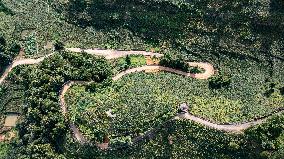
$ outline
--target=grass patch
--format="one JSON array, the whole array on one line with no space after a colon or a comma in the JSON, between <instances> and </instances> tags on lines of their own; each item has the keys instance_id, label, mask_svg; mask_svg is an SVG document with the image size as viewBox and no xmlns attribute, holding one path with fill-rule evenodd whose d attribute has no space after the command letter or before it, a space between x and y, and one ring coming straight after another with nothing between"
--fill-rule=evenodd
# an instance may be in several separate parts
<instances>
[{"instance_id":1,"label":"grass patch","mask_svg":"<svg viewBox=\"0 0 284 159\"><path fill-rule=\"evenodd\" d=\"M131 55L127 57L131 60L128 63L126 57L122 57L117 59L112 59L110 63L111 63L113 70L114 74L116 74L120 72L130 68L134 68L146 65L146 60L144 56L142 55Z\"/></svg>"}]
</instances>

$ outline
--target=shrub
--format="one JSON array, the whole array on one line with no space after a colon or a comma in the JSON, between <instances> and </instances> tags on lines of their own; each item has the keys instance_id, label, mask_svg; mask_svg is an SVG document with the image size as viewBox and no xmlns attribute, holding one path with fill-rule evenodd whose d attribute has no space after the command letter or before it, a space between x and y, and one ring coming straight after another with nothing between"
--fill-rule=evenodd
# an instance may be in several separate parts
<instances>
[{"instance_id":1,"label":"shrub","mask_svg":"<svg viewBox=\"0 0 284 159\"><path fill-rule=\"evenodd\" d=\"M262 87L264 94L263 92L264 96L268 97L272 97L270 96L274 93L283 95L284 91L284 89L283 85L278 82L277 82L270 80L266 80L265 84L263 85L263 89Z\"/></svg>"},{"instance_id":2,"label":"shrub","mask_svg":"<svg viewBox=\"0 0 284 159\"><path fill-rule=\"evenodd\" d=\"M37 54L38 50L37 49L38 45L37 47L37 37L36 33L33 33L27 37L25 42L24 43L25 50L25 54L29 56L33 56L33 55Z\"/></svg>"},{"instance_id":3,"label":"shrub","mask_svg":"<svg viewBox=\"0 0 284 159\"><path fill-rule=\"evenodd\" d=\"M126 65L128 68L131 64L131 60L128 54L125 59Z\"/></svg>"},{"instance_id":4,"label":"shrub","mask_svg":"<svg viewBox=\"0 0 284 159\"><path fill-rule=\"evenodd\" d=\"M64 50L64 44L62 42L58 41L57 40L54 44L54 48L57 52L58 51Z\"/></svg>"},{"instance_id":5,"label":"shrub","mask_svg":"<svg viewBox=\"0 0 284 159\"><path fill-rule=\"evenodd\" d=\"M205 70L197 66L195 67L190 67L190 68L189 72L194 74L203 73Z\"/></svg>"},{"instance_id":6,"label":"shrub","mask_svg":"<svg viewBox=\"0 0 284 159\"><path fill-rule=\"evenodd\" d=\"M209 79L209 87L212 89L219 89L224 87L228 87L230 85L231 81L230 77L225 75L216 75L218 76L214 76Z\"/></svg>"},{"instance_id":7,"label":"shrub","mask_svg":"<svg viewBox=\"0 0 284 159\"><path fill-rule=\"evenodd\" d=\"M231 141L230 143L229 141L228 147L229 145L229 149L234 150L238 150L240 147L238 143Z\"/></svg>"},{"instance_id":8,"label":"shrub","mask_svg":"<svg viewBox=\"0 0 284 159\"><path fill-rule=\"evenodd\" d=\"M17 54L18 53L20 49L20 45L16 44L17 43L12 43L11 47L9 44L3 36L0 36L0 75L3 72L5 67L11 63L11 62Z\"/></svg>"},{"instance_id":9,"label":"shrub","mask_svg":"<svg viewBox=\"0 0 284 159\"><path fill-rule=\"evenodd\" d=\"M159 63L162 66L173 68L179 70L186 72L190 71L189 70L189 66L182 57L178 56L178 57L168 54L165 54L164 58L163 56Z\"/></svg>"},{"instance_id":10,"label":"shrub","mask_svg":"<svg viewBox=\"0 0 284 159\"><path fill-rule=\"evenodd\" d=\"M264 159L268 159L270 157L270 153L267 151L263 151L260 153L260 157Z\"/></svg>"}]
</instances>

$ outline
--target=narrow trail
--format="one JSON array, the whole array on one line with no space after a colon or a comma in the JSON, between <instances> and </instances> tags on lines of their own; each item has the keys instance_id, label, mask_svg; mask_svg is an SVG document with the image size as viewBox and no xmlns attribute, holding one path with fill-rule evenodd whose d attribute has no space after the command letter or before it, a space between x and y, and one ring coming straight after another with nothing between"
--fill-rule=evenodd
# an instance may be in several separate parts
<instances>
[{"instance_id":1,"label":"narrow trail","mask_svg":"<svg viewBox=\"0 0 284 159\"><path fill-rule=\"evenodd\" d=\"M129 69L121 72L112 78L115 81L128 74L134 73L136 72L149 71L153 70L153 71L157 70L162 71L169 72L187 77L190 77L198 79L207 79L213 75L214 75L214 69L212 65L207 63L189 63L190 66L197 66L197 65L202 68L206 70L205 71L204 73L196 74L189 73L174 69L168 67L160 66L145 66Z\"/></svg>"},{"instance_id":2,"label":"narrow trail","mask_svg":"<svg viewBox=\"0 0 284 159\"><path fill-rule=\"evenodd\" d=\"M85 52L92 55L103 56L107 59L114 59L122 57L125 57L127 55L139 55L150 56L154 57L154 56L158 57L162 57L164 55L162 54L157 53L142 51L127 51L109 50L93 49L89 49L71 48L66 48L65 50L67 51L81 53L81 52Z\"/></svg>"},{"instance_id":3,"label":"narrow trail","mask_svg":"<svg viewBox=\"0 0 284 159\"><path fill-rule=\"evenodd\" d=\"M2 84L7 77L8 75L12 70L14 68L17 66L22 65L28 65L37 64L41 62L46 58L54 54L55 53L50 53L52 54L49 54L43 57L35 59L17 59L10 64L6 69L3 74L0 78L0 84Z\"/></svg>"}]
</instances>

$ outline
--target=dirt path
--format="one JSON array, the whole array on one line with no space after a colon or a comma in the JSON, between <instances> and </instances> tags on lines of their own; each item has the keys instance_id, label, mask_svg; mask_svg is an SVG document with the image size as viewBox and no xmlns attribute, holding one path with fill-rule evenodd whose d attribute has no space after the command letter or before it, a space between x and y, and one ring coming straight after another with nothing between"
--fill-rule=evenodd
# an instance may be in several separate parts
<instances>
[{"instance_id":1,"label":"dirt path","mask_svg":"<svg viewBox=\"0 0 284 159\"><path fill-rule=\"evenodd\" d=\"M164 55L162 54L157 53L142 51L127 51L109 50L93 49L89 49L71 48L66 48L65 50L73 52L82 53L80 52L85 52L92 55L103 56L107 59L114 59L122 57L125 57L127 55L139 55L150 56L155 57L153 56L160 57Z\"/></svg>"},{"instance_id":2,"label":"dirt path","mask_svg":"<svg viewBox=\"0 0 284 159\"><path fill-rule=\"evenodd\" d=\"M190 77L198 79L207 79L213 75L214 75L214 69L212 65L207 63L189 63L190 66L198 66L206 70L205 71L204 73L197 74L193 74L185 72L167 67L161 66L145 66L129 69L125 71L121 72L112 78L114 81L117 80L126 75L129 74L136 72L148 71L152 70L153 71L157 70L162 71L174 73L180 75L187 76L185 77Z\"/></svg>"},{"instance_id":3,"label":"dirt path","mask_svg":"<svg viewBox=\"0 0 284 159\"><path fill-rule=\"evenodd\" d=\"M112 78L114 81L118 80L124 76L135 72L139 72L151 70L156 70L169 72L181 75L198 79L207 79L213 75L214 75L214 68L210 63L205 63L189 62L188 64L191 66L197 66L204 69L206 71L200 74L193 74L185 72L166 67L160 66L144 66L136 68L131 69L121 72ZM211 128L213 128L222 131L235 133L239 133L248 128L259 124L263 123L268 117L250 122L245 123L241 124L220 124L212 123L201 118L188 114L179 114L173 119L187 119ZM163 56L162 54L140 51L120 51L110 50L88 49L85 50L77 48L67 48L66 50L74 52L78 52L78 53L83 51L89 54L95 55L102 56L106 57L108 59L112 59L134 54L136 55L141 54L145 56L154 56L159 57ZM64 99L64 95L73 83L74 84L79 82L69 82L66 86L64 84L63 90L64 94L60 96L61 103L64 103L64 107L63 107L62 111L66 113L67 109L65 105ZM85 141L81 133L78 129L74 127L75 128L71 128L77 140L81 142ZM133 141L137 142L144 138L153 134L154 130L152 130L144 136L136 137ZM279 114L283 112L282 110L275 114Z\"/></svg>"},{"instance_id":4,"label":"dirt path","mask_svg":"<svg viewBox=\"0 0 284 159\"><path fill-rule=\"evenodd\" d=\"M191 120L195 122L214 129L226 132L235 133L240 133L244 130L256 125L260 124L266 121L268 117L272 116L271 115L280 114L284 112L284 110L278 110L280 111L263 118L250 122L239 124L240 123L232 124L219 124L213 123L203 119L187 113L185 114L179 114L173 118L175 120L180 119L184 119ZM200 63L190 63L194 66L198 65L198 66L204 68L206 71L202 74L192 74L184 72L170 68L161 66L144 66L136 68L130 69L129 69L118 74L112 78L114 81L118 80L124 76L131 73L140 72L148 70L159 70L174 73L188 77L190 77L200 79L206 79L213 75L214 73L214 69L212 65L205 63L203 64L205 65L199 65ZM152 137L156 131L157 130L151 130L144 135L133 139L132 141L136 143L146 138L152 138ZM75 138L76 136L77 141L82 142L86 141L81 133L75 126L72 131L73 131ZM74 81L70 81L65 86L64 84L62 93L66 93L69 88L70 88L72 84L79 83L85 83L81 81ZM64 103L64 106L62 110L66 113L67 109L65 105L64 96L64 94L60 94L60 97L61 103Z\"/></svg>"},{"instance_id":5,"label":"dirt path","mask_svg":"<svg viewBox=\"0 0 284 159\"><path fill-rule=\"evenodd\" d=\"M12 62L13 63L9 65L6 69L3 74L0 78L0 84L2 84L3 83L5 79L12 70L14 68L17 66L22 65L26 65L37 64L41 62L46 58L54 54L52 53L50 54L49 54L43 57L36 59L19 59Z\"/></svg>"}]
</instances>

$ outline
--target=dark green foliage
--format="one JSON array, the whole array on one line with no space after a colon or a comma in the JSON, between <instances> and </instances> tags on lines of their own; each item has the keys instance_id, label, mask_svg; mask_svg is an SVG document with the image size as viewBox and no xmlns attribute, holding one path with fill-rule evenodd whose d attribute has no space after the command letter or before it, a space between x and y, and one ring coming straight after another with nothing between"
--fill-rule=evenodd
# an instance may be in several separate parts
<instances>
[{"instance_id":1,"label":"dark green foliage","mask_svg":"<svg viewBox=\"0 0 284 159\"><path fill-rule=\"evenodd\" d=\"M4 37L2 36L0 36L0 47L1 51L3 51L6 45L6 41Z\"/></svg>"},{"instance_id":2,"label":"dark green foliage","mask_svg":"<svg viewBox=\"0 0 284 159\"><path fill-rule=\"evenodd\" d=\"M101 151L91 146L83 146L81 147L75 144L69 144L67 156L73 158L90 158L90 156L98 158L152 158L153 156L157 158L205 158L218 159L222 158L245 159L260 159L264 156L268 156L268 158L279 159L283 159L283 148L276 148L272 149L266 148L261 148L261 143L267 141L267 139L260 137L269 135L271 130L258 132L262 126L258 126L245 132L244 134L234 134L226 133L208 128L187 120L173 120L163 124L161 127L158 127L156 132L151 137L147 137L139 143L116 150L116 149L104 151ZM284 123L282 121L272 122L275 119L270 119L265 125L273 125L276 127ZM284 141L283 139L275 141L276 137L269 139L275 143ZM74 150L78 150L79 149L78 153L74 153ZM280 126L281 131L284 131L283 127ZM172 141L171 145L169 139L170 137ZM258 135L257 139L254 137Z\"/></svg>"},{"instance_id":3,"label":"dark green foliage","mask_svg":"<svg viewBox=\"0 0 284 159\"><path fill-rule=\"evenodd\" d=\"M58 93L65 82L71 80L93 80L96 82L100 82L109 77L111 71L105 59L98 58L85 54L74 54L62 52L47 59L38 66L25 66L17 67L10 76L9 79L15 83L23 85L27 91L25 93L25 106L22 107L23 115L23 119L21 123L17 128L19 132L19 140L14 148L16 152L16 155L27 158L58 158L60 154L64 152L62 148L65 141L65 136L68 130L67 122L62 115L58 101Z\"/></svg>"},{"instance_id":4,"label":"dark green foliage","mask_svg":"<svg viewBox=\"0 0 284 159\"><path fill-rule=\"evenodd\" d=\"M129 68L131 64L131 60L128 54L125 59L126 64L126 68L124 69L128 69Z\"/></svg>"},{"instance_id":5,"label":"dark green foliage","mask_svg":"<svg viewBox=\"0 0 284 159\"><path fill-rule=\"evenodd\" d=\"M283 94L284 96L284 87L283 87L279 89L282 96Z\"/></svg>"},{"instance_id":6,"label":"dark green foliage","mask_svg":"<svg viewBox=\"0 0 284 159\"><path fill-rule=\"evenodd\" d=\"M268 86L268 95L264 97L265 92L262 87L266 78L274 78L274 82L283 83L284 78L283 65L283 46L284 14L283 1L279 0L233 0L229 1L219 0L194 0L190 1L176 0L158 0L140 1L136 0L96 1L77 0L63 1L46 1L24 0L19 1L1 0L0 5L1 18L0 30L7 38L6 48L0 54L0 73L13 58L8 50L9 42L20 38L22 28L36 27L39 54L45 54L41 49L46 43L46 39L53 41L58 39L68 46L88 48L92 47L131 50L149 50L154 47L161 51L170 50L172 54L181 54L188 59L196 61L206 61L211 63L219 70L224 70L230 72L231 78L230 89L214 89L212 97L224 95L232 100L239 98L244 108L239 111L249 116L256 117L272 107L284 106L281 102L269 104L268 100L277 101L281 97L269 99L278 91L283 95L284 87ZM76 142L76 147L70 150L65 154L70 158L105 158L101 156L112 158L212 158L260 158L260 153L271 158L283 158L283 148L264 149L258 150L251 139L244 143L228 139L226 134L207 129L190 122L186 122L181 124L173 123L169 126L174 128L173 132L166 129L158 137L151 141L139 144L139 146L114 152L94 151L94 147L79 146ZM25 79L34 80L28 89L38 89L38 92L30 93L30 98L36 96L40 100L51 97L55 104L59 101L55 90L59 90L65 79L78 79L83 80L100 79L91 75L94 70L80 65L84 59L73 62L72 64L87 70L82 72L76 69L69 69L71 62L63 63L54 59L55 63L46 68L40 68L48 72L26 68L17 72L24 71L27 75L18 78L25 84L29 83ZM60 158L52 154L54 146L39 144L30 146L27 152L34 155L17 156L24 158ZM27 133L33 134L36 140L40 133L37 128L41 125L46 128L49 124L36 123L31 125L31 131ZM40 110L28 115L30 120L38 117L38 112L50 111L43 104ZM177 136L175 144L171 145L167 144L168 131ZM260 106L254 103L262 103L267 104L268 108L257 111ZM15 12L12 19L7 8L11 8ZM54 116L50 115L38 119L44 121ZM242 149L242 145L254 145L249 149ZM269 130L265 131L263 135L270 134ZM51 108L57 111L58 105ZM255 107L255 111L251 111L251 106ZM241 147L239 151L234 151L239 146ZM61 114L54 113L55 118ZM36 76L28 72L36 72ZM202 96L202 89L198 96ZM30 103L28 107L34 109ZM264 141L271 140L264 137ZM73 73L76 78L71 78ZM48 131L53 132L50 128L46 130ZM63 69L53 69L58 67Z\"/></svg>"},{"instance_id":7,"label":"dark green foliage","mask_svg":"<svg viewBox=\"0 0 284 159\"><path fill-rule=\"evenodd\" d=\"M87 85L86 86L86 90L91 92L94 93L103 91L103 89L105 89L112 85L112 81L113 82L110 78L108 79L107 79L100 83L93 82Z\"/></svg>"},{"instance_id":8,"label":"dark green foliage","mask_svg":"<svg viewBox=\"0 0 284 159\"><path fill-rule=\"evenodd\" d=\"M162 57L159 63L159 65L172 68L176 69L186 72L190 71L189 70L189 66L182 57L179 56L177 57L170 54L164 54L166 55Z\"/></svg>"},{"instance_id":9,"label":"dark green foliage","mask_svg":"<svg viewBox=\"0 0 284 159\"><path fill-rule=\"evenodd\" d=\"M284 87L283 84L279 83L280 82L275 82L270 79L268 80L267 80L263 87L263 89L264 93L263 93L266 97L270 97L273 93L278 93L278 92L282 95L283 95L283 91Z\"/></svg>"},{"instance_id":10,"label":"dark green foliage","mask_svg":"<svg viewBox=\"0 0 284 159\"><path fill-rule=\"evenodd\" d=\"M14 15L13 11L9 8L4 5L6 4L2 4L4 3L0 0L0 12L3 12L8 15Z\"/></svg>"},{"instance_id":11,"label":"dark green foliage","mask_svg":"<svg viewBox=\"0 0 284 159\"><path fill-rule=\"evenodd\" d=\"M249 129L245 132L246 136L246 140L250 141L250 144L246 145L249 149L252 149L262 157L267 158L271 158L272 152L276 151L276 152L275 156L279 156L280 158L283 157L283 152L280 151L283 150L284 136L284 115L279 115L271 118L265 123L259 126Z\"/></svg>"},{"instance_id":12,"label":"dark green foliage","mask_svg":"<svg viewBox=\"0 0 284 159\"><path fill-rule=\"evenodd\" d=\"M225 75L219 74L219 75L211 77L209 80L209 87L213 89L217 89L229 87L229 86L231 82L231 78L227 75Z\"/></svg>"},{"instance_id":13,"label":"dark green foliage","mask_svg":"<svg viewBox=\"0 0 284 159\"><path fill-rule=\"evenodd\" d=\"M57 41L54 43L54 47L55 51L60 51L64 50L64 45L61 41Z\"/></svg>"},{"instance_id":14,"label":"dark green foliage","mask_svg":"<svg viewBox=\"0 0 284 159\"><path fill-rule=\"evenodd\" d=\"M10 52L13 54L14 57L19 51L20 53L21 47L19 44L15 43L13 43L10 48L9 51Z\"/></svg>"},{"instance_id":15,"label":"dark green foliage","mask_svg":"<svg viewBox=\"0 0 284 159\"><path fill-rule=\"evenodd\" d=\"M190 67L190 68L189 72L194 74L203 73L205 70L199 67Z\"/></svg>"},{"instance_id":16,"label":"dark green foliage","mask_svg":"<svg viewBox=\"0 0 284 159\"><path fill-rule=\"evenodd\" d=\"M17 54L18 54L20 50L20 46L18 44L14 43L11 44L11 46L7 43L6 39L2 36L0 34L0 75L2 74L7 65L9 65Z\"/></svg>"}]
</instances>

